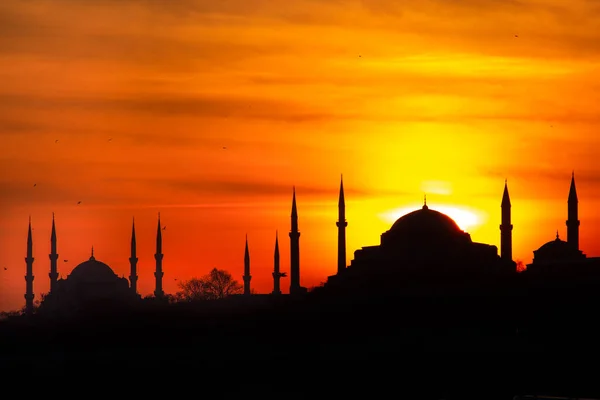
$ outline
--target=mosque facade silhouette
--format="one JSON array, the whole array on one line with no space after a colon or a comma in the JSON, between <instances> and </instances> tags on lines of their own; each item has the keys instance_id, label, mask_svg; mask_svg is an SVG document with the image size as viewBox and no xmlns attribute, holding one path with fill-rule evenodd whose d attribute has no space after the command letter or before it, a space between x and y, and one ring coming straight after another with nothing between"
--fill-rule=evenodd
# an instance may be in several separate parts
<instances>
[{"instance_id":1,"label":"mosque facade silhouette","mask_svg":"<svg viewBox=\"0 0 600 400\"><path fill-rule=\"evenodd\" d=\"M600 257L587 257L579 247L579 227L580 227L578 198L574 176L573 172L570 187L568 198L568 217L566 221L567 231L567 241L561 240L557 231L555 240L550 241L542 245L539 249L534 251L533 262L527 265L527 270L531 273L557 274L582 273L595 270L600 268Z\"/></svg>"},{"instance_id":2,"label":"mosque facade silhouette","mask_svg":"<svg viewBox=\"0 0 600 400\"><path fill-rule=\"evenodd\" d=\"M425 201L423 207L398 218L387 232L382 233L380 245L363 247L354 252L354 259L347 266L346 257L346 222L343 179L340 180L337 226L338 230L337 273L329 277L324 286L349 290L363 290L373 282L373 288L380 288L383 282L391 283L397 287L410 285L420 279L445 282L460 280L466 281L474 277L516 274L516 264L512 258L512 239L511 202L506 181L501 203L501 246L499 255L496 246L472 241L469 234L461 230L449 216L429 208ZM90 259L76 266L66 279L59 279L57 264L57 238L53 214L52 224L50 262L50 290L42 303L43 308L56 310L76 308L95 300L111 301L121 304L135 302L141 298L137 291L137 252L134 220L132 226L130 268L129 279L118 277L108 265L97 260L92 252ZM573 174L568 199L567 240L563 241L558 237L535 250L532 263L527 265L526 274L578 273L590 270L600 271L600 257L587 257L579 248L579 236L578 201ZM305 294L308 290L300 284L300 249L296 192L293 188L290 239L290 284L289 295ZM27 241L25 311L30 314L34 311L32 236L30 219ZM164 299L162 262L163 258L161 227L159 214L156 240L154 297ZM278 234L276 233L275 244L272 295L281 295L281 278L288 276L280 270L280 260ZM244 258L244 297L252 295L251 286L250 255L247 236Z\"/></svg>"}]
</instances>

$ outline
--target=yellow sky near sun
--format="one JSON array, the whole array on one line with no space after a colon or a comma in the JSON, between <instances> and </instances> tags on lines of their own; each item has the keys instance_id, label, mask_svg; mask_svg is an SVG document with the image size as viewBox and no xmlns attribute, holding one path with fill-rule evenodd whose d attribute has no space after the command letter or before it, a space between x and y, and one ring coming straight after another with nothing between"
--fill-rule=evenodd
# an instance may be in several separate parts
<instances>
[{"instance_id":1,"label":"yellow sky near sun","mask_svg":"<svg viewBox=\"0 0 600 400\"><path fill-rule=\"evenodd\" d=\"M280 4L265 0L184 0L176 2L86 0L10 0L0 3L0 224L0 310L18 308L23 304L26 225L30 213L34 224L36 296L47 291L50 214L56 212L61 260L59 268L64 275L86 258L93 243L98 258L126 276L131 217L137 217L141 293L151 293L156 213L160 210L165 226L165 290L175 292L177 279L201 275L218 265L241 279L244 236L249 233L255 290L270 292L274 234L279 229L283 269L289 268L288 239L291 186L297 185L300 220L302 285L313 286L335 272L337 197L340 173L344 173L348 220L348 263L357 247L379 243L379 235L390 227L395 211L420 207L426 192L431 209L472 211L481 221L467 228L474 240L499 245L500 201L505 178L509 180L513 209L514 257L530 262L533 250L565 229L566 202L571 171L575 169L580 200L581 248L590 255L600 255L599 184L600 34L596 28L600 7L592 0L555 1L430 0L408 3L389 0L289 0Z\"/></svg>"}]
</instances>

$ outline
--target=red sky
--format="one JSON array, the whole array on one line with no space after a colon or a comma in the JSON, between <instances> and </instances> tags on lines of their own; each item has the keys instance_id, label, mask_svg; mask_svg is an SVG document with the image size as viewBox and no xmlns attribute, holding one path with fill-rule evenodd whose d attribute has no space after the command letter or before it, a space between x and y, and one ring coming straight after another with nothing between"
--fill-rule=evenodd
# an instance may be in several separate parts
<instances>
[{"instance_id":1,"label":"red sky","mask_svg":"<svg viewBox=\"0 0 600 400\"><path fill-rule=\"evenodd\" d=\"M600 33L597 29L600 5L593 0L433 0L410 2L375 0L252 0L111 1L89 0L5 0L0 3L0 239L0 311L23 306L27 220L32 215L36 300L48 287L51 217L56 212L60 272L65 278L77 264L87 259L93 244L96 257L127 277L131 220L137 218L139 289L144 296L152 291L157 212L162 212L165 291L176 292L176 281L202 275L215 267L229 270L241 283L245 234L249 238L254 289L260 293L271 291L274 235L279 230L283 272L289 270L289 220L292 186L296 184L301 238L301 284L308 287L319 284L336 271L337 191L341 172L346 186L348 263L357 247L379 244L379 235L390 227L400 210L420 207L425 192L431 209L472 211L480 220L467 228L474 240L499 245L500 203L504 179L508 179L513 207L514 258L530 262L532 251L559 233L565 238L566 203L571 172L575 170L580 202L581 249L589 255L600 255L600 128ZM287 292L288 278L281 283Z\"/></svg>"}]
</instances>

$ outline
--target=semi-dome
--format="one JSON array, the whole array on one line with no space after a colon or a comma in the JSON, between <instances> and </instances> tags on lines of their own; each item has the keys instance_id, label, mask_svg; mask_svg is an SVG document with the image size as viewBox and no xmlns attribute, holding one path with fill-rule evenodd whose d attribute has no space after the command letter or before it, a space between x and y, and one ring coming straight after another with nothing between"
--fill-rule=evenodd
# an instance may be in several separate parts
<instances>
[{"instance_id":1,"label":"semi-dome","mask_svg":"<svg viewBox=\"0 0 600 400\"><path fill-rule=\"evenodd\" d=\"M98 283L114 281L118 277L108 265L95 259L92 252L90 259L76 266L68 277L69 280L73 280Z\"/></svg>"},{"instance_id":2,"label":"semi-dome","mask_svg":"<svg viewBox=\"0 0 600 400\"><path fill-rule=\"evenodd\" d=\"M420 209L409 213L397 219L390 229L390 232L405 233L415 233L436 234L447 234L451 235L463 232L453 219L443 213L430 209L426 204Z\"/></svg>"}]
</instances>

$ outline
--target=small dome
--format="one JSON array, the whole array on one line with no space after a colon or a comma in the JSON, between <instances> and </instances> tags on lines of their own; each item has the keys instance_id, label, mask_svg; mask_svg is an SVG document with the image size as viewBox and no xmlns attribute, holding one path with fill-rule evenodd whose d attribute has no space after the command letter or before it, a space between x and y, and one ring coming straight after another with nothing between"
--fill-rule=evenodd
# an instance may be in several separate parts
<instances>
[{"instance_id":1,"label":"small dome","mask_svg":"<svg viewBox=\"0 0 600 400\"><path fill-rule=\"evenodd\" d=\"M552 252L557 253L564 252L568 252L572 250L571 246L567 242L557 238L554 240L546 243L540 247L537 251L542 252Z\"/></svg>"},{"instance_id":2,"label":"small dome","mask_svg":"<svg viewBox=\"0 0 600 400\"><path fill-rule=\"evenodd\" d=\"M430 234L434 235L443 234L453 235L463 232L452 218L440 212L429 209L427 205L424 205L423 208L409 213L399 218L391 227L389 232L406 233Z\"/></svg>"},{"instance_id":3,"label":"small dome","mask_svg":"<svg viewBox=\"0 0 600 400\"><path fill-rule=\"evenodd\" d=\"M108 265L97 260L92 256L91 258L75 267L68 277L68 280L75 280L85 282L92 282L97 283L111 281L119 278Z\"/></svg>"},{"instance_id":4,"label":"small dome","mask_svg":"<svg viewBox=\"0 0 600 400\"><path fill-rule=\"evenodd\" d=\"M582 258L586 258L581 251L567 242L560 239L557 232L555 240L548 242L541 246L538 250L534 251L534 261L559 260L573 260Z\"/></svg>"}]
</instances>

